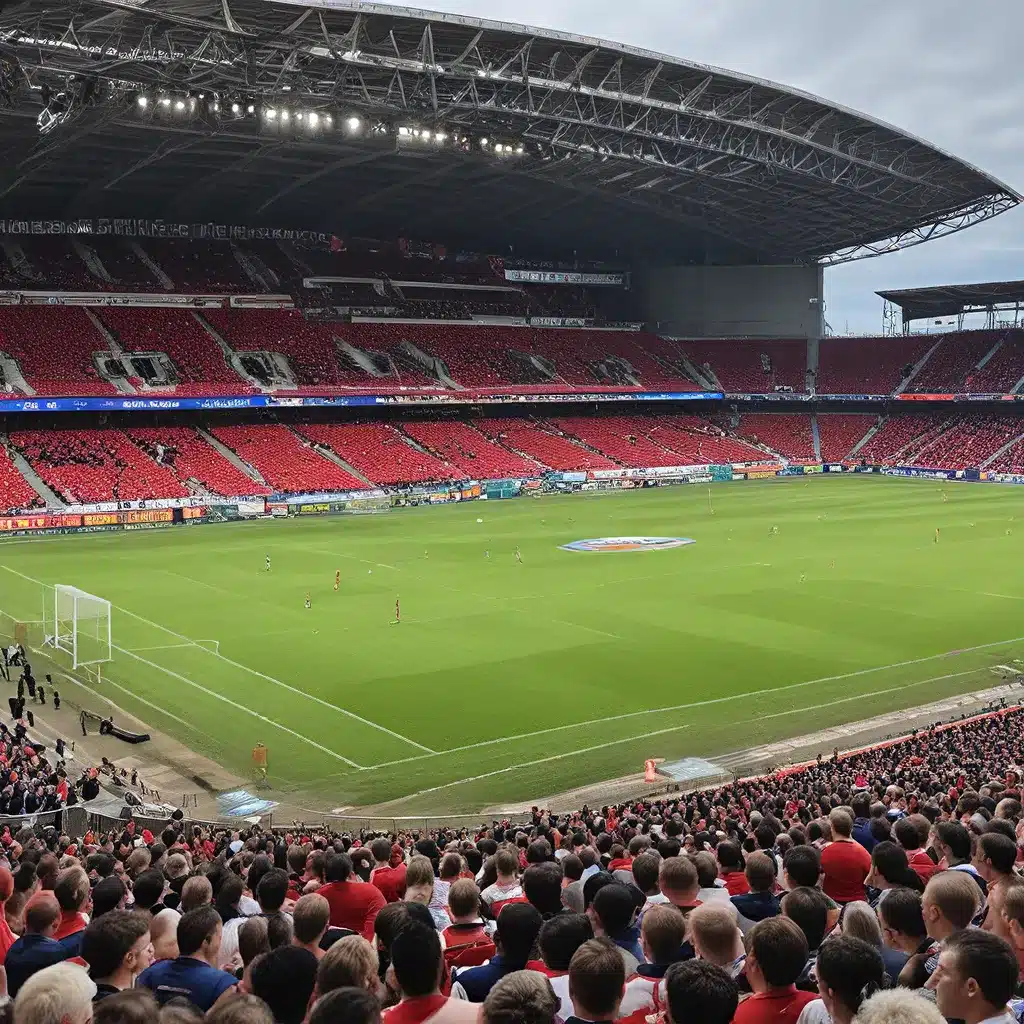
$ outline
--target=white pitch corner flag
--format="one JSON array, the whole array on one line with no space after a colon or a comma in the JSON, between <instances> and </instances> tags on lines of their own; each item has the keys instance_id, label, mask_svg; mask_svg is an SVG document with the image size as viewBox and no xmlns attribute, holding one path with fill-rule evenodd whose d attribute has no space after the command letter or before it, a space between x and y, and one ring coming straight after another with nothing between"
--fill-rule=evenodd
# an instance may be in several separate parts
<instances>
[{"instance_id":1,"label":"white pitch corner flag","mask_svg":"<svg viewBox=\"0 0 1024 1024\"><path fill-rule=\"evenodd\" d=\"M54 588L53 624L46 623L47 641L56 648L71 654L73 667L110 662L112 658L111 605L109 601L86 592L73 586L57 584Z\"/></svg>"}]
</instances>

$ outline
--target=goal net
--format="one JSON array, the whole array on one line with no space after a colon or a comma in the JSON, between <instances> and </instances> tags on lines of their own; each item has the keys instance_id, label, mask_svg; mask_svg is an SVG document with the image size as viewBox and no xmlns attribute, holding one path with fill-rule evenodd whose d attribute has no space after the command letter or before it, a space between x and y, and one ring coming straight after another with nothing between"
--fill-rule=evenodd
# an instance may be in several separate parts
<instances>
[{"instance_id":1,"label":"goal net","mask_svg":"<svg viewBox=\"0 0 1024 1024\"><path fill-rule=\"evenodd\" d=\"M71 655L73 668L112 661L111 606L109 601L72 586L54 585L52 609L47 609L47 620L44 624L46 643Z\"/></svg>"}]
</instances>

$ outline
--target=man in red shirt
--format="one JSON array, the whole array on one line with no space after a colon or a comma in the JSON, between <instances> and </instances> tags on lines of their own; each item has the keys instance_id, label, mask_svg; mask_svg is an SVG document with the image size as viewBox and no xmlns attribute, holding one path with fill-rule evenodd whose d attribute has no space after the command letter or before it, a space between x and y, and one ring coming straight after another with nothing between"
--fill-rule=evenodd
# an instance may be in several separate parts
<instances>
[{"instance_id":1,"label":"man in red shirt","mask_svg":"<svg viewBox=\"0 0 1024 1024\"><path fill-rule=\"evenodd\" d=\"M362 882L354 872L351 857L342 853L328 857L325 874L327 882L317 893L327 899L331 907L330 922L331 927L347 928L360 934L369 941L373 940L375 919L380 910L387 904L384 896L375 885Z\"/></svg>"},{"instance_id":2,"label":"man in red shirt","mask_svg":"<svg viewBox=\"0 0 1024 1024\"><path fill-rule=\"evenodd\" d=\"M866 899L864 882L872 867L871 855L858 843L852 839L853 821L846 811L836 807L829 815L833 841L825 847L821 856L821 868L823 875L822 887L826 895L838 903L843 904Z\"/></svg>"},{"instance_id":3,"label":"man in red shirt","mask_svg":"<svg viewBox=\"0 0 1024 1024\"><path fill-rule=\"evenodd\" d=\"M748 934L748 949L744 970L754 994L740 1004L733 1020L735 1024L795 1024L805 1005L816 998L816 993L798 991L794 985L804 969L809 953L808 943L801 929L791 920L782 916L769 918L757 923Z\"/></svg>"},{"instance_id":4,"label":"man in red shirt","mask_svg":"<svg viewBox=\"0 0 1024 1024\"><path fill-rule=\"evenodd\" d=\"M376 863L369 880L381 891L388 903L399 902L404 898L406 887L406 866L401 857L401 848L398 849L397 866L391 865L394 848L387 838L377 838L370 845L370 851Z\"/></svg>"},{"instance_id":5,"label":"man in red shirt","mask_svg":"<svg viewBox=\"0 0 1024 1024\"><path fill-rule=\"evenodd\" d=\"M715 852L720 870L720 876L730 897L747 894L751 889L745 874L743 861L740 846L730 841L723 841L718 844Z\"/></svg>"}]
</instances>

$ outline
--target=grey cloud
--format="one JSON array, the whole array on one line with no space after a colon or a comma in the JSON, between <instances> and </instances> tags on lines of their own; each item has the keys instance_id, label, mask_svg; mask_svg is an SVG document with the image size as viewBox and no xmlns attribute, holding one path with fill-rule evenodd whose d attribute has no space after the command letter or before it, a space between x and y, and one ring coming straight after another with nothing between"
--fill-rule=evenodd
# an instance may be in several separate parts
<instances>
[{"instance_id":1,"label":"grey cloud","mask_svg":"<svg viewBox=\"0 0 1024 1024\"><path fill-rule=\"evenodd\" d=\"M775 0L629 0L565 0L557 4L531 0L431 0L433 9L522 23L611 39L777 81L862 111L912 133L1024 190L1024 61L1020 58L1024 33L1024 4L1019 0ZM1024 210L1020 209L952 237L887 256L829 270L826 282L827 315L835 331L877 332L881 324L881 303L873 294L876 289L1024 277L1019 254L1024 231Z\"/></svg>"}]
</instances>

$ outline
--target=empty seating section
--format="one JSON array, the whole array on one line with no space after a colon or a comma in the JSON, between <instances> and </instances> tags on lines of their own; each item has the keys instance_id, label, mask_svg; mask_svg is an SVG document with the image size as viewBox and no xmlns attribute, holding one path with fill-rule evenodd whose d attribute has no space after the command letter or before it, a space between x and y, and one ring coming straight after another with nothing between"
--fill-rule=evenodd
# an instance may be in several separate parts
<instances>
[{"instance_id":1,"label":"empty seating section","mask_svg":"<svg viewBox=\"0 0 1024 1024\"><path fill-rule=\"evenodd\" d=\"M965 390L967 380L976 365L997 342L998 336L995 332L981 331L977 332L955 333L946 335L929 357L920 371L907 388L914 393L961 393Z\"/></svg>"},{"instance_id":2,"label":"empty seating section","mask_svg":"<svg viewBox=\"0 0 1024 1024\"><path fill-rule=\"evenodd\" d=\"M462 474L447 462L412 446L399 430L386 423L336 425L307 425L300 428L303 435L331 449L343 460L375 484L391 485L430 481L443 481L460 478Z\"/></svg>"},{"instance_id":3,"label":"empty seating section","mask_svg":"<svg viewBox=\"0 0 1024 1024\"><path fill-rule=\"evenodd\" d=\"M43 500L27 482L13 462L6 448L0 445L0 513L5 514L44 506Z\"/></svg>"},{"instance_id":4,"label":"empty seating section","mask_svg":"<svg viewBox=\"0 0 1024 1024\"><path fill-rule=\"evenodd\" d=\"M696 416L672 416L643 417L645 432L653 441L679 454L679 465L723 464L762 461L765 454L745 441L727 434L718 427Z\"/></svg>"},{"instance_id":5,"label":"empty seating section","mask_svg":"<svg viewBox=\"0 0 1024 1024\"><path fill-rule=\"evenodd\" d=\"M513 419L485 419L474 424L486 435L499 443L516 451L551 469L561 471L574 471L618 468L618 464L603 455L589 451L578 443L525 421Z\"/></svg>"},{"instance_id":6,"label":"empty seating section","mask_svg":"<svg viewBox=\"0 0 1024 1024\"><path fill-rule=\"evenodd\" d=\"M1000 449L1020 433L1019 421L999 416L982 417L968 416L953 425L929 444L913 454L913 462L919 465L944 469L979 468Z\"/></svg>"},{"instance_id":7,"label":"empty seating section","mask_svg":"<svg viewBox=\"0 0 1024 1024\"><path fill-rule=\"evenodd\" d=\"M835 414L827 413L817 415L821 457L824 462L839 462L850 456L851 450L865 435L878 418L869 414Z\"/></svg>"},{"instance_id":8,"label":"empty seating section","mask_svg":"<svg viewBox=\"0 0 1024 1024\"><path fill-rule=\"evenodd\" d=\"M968 377L966 390L971 393L988 394L1009 394L1024 377L1024 330L1007 329L996 333L996 339L1003 342L981 370L974 370Z\"/></svg>"},{"instance_id":9,"label":"empty seating section","mask_svg":"<svg viewBox=\"0 0 1024 1024\"><path fill-rule=\"evenodd\" d=\"M738 433L747 438L755 439L786 458L796 462L816 462L810 416L791 414L751 414L742 416Z\"/></svg>"},{"instance_id":10,"label":"empty seating section","mask_svg":"<svg viewBox=\"0 0 1024 1024\"><path fill-rule=\"evenodd\" d=\"M98 290L102 283L92 275L74 247L70 238L55 236L35 236L27 235L19 238L18 243L31 268L31 274L22 280L22 287L34 288L47 287L65 290Z\"/></svg>"},{"instance_id":11,"label":"empty seating section","mask_svg":"<svg viewBox=\"0 0 1024 1024\"><path fill-rule=\"evenodd\" d=\"M93 251L113 283L103 285L104 289L137 291L159 293L165 290L163 286L154 275L148 264L132 249L130 240L111 236L90 236L83 240L83 244Z\"/></svg>"},{"instance_id":12,"label":"empty seating section","mask_svg":"<svg viewBox=\"0 0 1024 1024\"><path fill-rule=\"evenodd\" d=\"M170 468L182 482L193 479L209 492L225 497L267 496L271 493L270 489L252 479L240 470L194 430L186 427L165 427L149 429L135 429L128 432L132 440L146 452Z\"/></svg>"},{"instance_id":13,"label":"empty seating section","mask_svg":"<svg viewBox=\"0 0 1024 1024\"><path fill-rule=\"evenodd\" d=\"M912 414L892 417L883 422L879 429L857 454L857 458L873 464L895 464L902 452L920 439L928 439L940 430L943 421L941 416L933 414Z\"/></svg>"},{"instance_id":14,"label":"empty seating section","mask_svg":"<svg viewBox=\"0 0 1024 1024\"><path fill-rule=\"evenodd\" d=\"M113 385L100 377L92 360L93 352L109 352L106 340L95 328L83 309L70 307L23 306L2 306L0 310L0 350L15 359L28 383L39 394L45 396L101 396L116 393Z\"/></svg>"},{"instance_id":15,"label":"empty seating section","mask_svg":"<svg viewBox=\"0 0 1024 1024\"><path fill-rule=\"evenodd\" d=\"M463 422L412 422L402 425L405 433L458 469L465 478L492 479L508 477L535 476L541 471L538 464L494 443L472 426Z\"/></svg>"},{"instance_id":16,"label":"empty seating section","mask_svg":"<svg viewBox=\"0 0 1024 1024\"><path fill-rule=\"evenodd\" d=\"M632 468L675 466L680 462L678 454L655 443L646 436L641 418L627 417L574 417L552 420L554 426L565 433L575 437L625 466Z\"/></svg>"},{"instance_id":17,"label":"empty seating section","mask_svg":"<svg viewBox=\"0 0 1024 1024\"><path fill-rule=\"evenodd\" d=\"M819 344L819 362L815 380L817 392L821 394L884 395L893 393L912 368L927 352L935 340L922 337L840 338L823 338Z\"/></svg>"},{"instance_id":18,"label":"empty seating section","mask_svg":"<svg viewBox=\"0 0 1024 1024\"><path fill-rule=\"evenodd\" d=\"M127 352L164 352L173 360L180 379L175 391L180 394L247 394L253 390L229 365L220 347L189 311L163 308L124 309L117 308L101 308L97 313L106 326L114 332L120 346Z\"/></svg>"},{"instance_id":19,"label":"empty seating section","mask_svg":"<svg viewBox=\"0 0 1024 1024\"><path fill-rule=\"evenodd\" d=\"M203 315L232 348L238 351L269 351L285 354L299 387L322 385L338 385L353 379L368 379L369 375L343 371L339 365L331 329L305 320L299 312L286 310L251 311L235 310L210 310Z\"/></svg>"},{"instance_id":20,"label":"empty seating section","mask_svg":"<svg viewBox=\"0 0 1024 1024\"><path fill-rule=\"evenodd\" d=\"M225 445L237 453L243 461L254 467L274 490L281 493L301 493L338 492L365 489L365 484L314 450L283 425L268 424L256 426L226 426L214 428L211 433Z\"/></svg>"},{"instance_id":21,"label":"empty seating section","mask_svg":"<svg viewBox=\"0 0 1024 1024\"><path fill-rule=\"evenodd\" d=\"M177 290L185 292L253 292L258 290L257 285L250 278L236 259L229 242L197 242L181 239L145 239L140 243L150 257L175 284Z\"/></svg>"},{"instance_id":22,"label":"empty seating section","mask_svg":"<svg viewBox=\"0 0 1024 1024\"><path fill-rule=\"evenodd\" d=\"M688 341L681 343L682 349L698 369L708 363L725 390L732 393L771 393L778 387L790 387L796 392L804 392L806 388L807 341L783 340L765 341L742 339L738 340Z\"/></svg>"},{"instance_id":23,"label":"empty seating section","mask_svg":"<svg viewBox=\"0 0 1024 1024\"><path fill-rule=\"evenodd\" d=\"M10 441L25 457L44 481L63 499L72 503L135 500L188 496L189 492L168 468L160 465L131 441L125 432L111 429L15 431L10 434Z\"/></svg>"}]
</instances>

